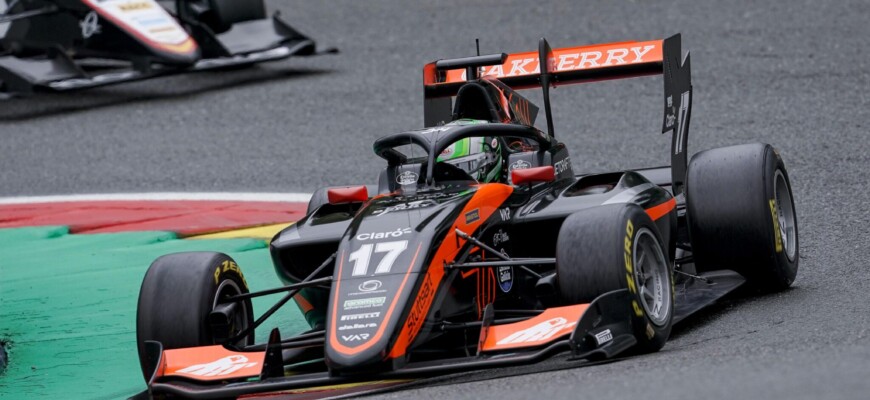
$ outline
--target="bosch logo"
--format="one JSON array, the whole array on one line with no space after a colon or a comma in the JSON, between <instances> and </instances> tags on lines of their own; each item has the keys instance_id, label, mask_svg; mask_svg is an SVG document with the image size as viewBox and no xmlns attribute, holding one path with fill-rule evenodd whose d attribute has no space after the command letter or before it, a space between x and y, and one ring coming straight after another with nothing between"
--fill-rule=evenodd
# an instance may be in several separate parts
<instances>
[{"instance_id":1,"label":"bosch logo","mask_svg":"<svg viewBox=\"0 0 870 400\"><path fill-rule=\"evenodd\" d=\"M378 280L369 280L362 283L358 286L359 291L364 292L369 292L378 290L382 285L382 282Z\"/></svg>"}]
</instances>

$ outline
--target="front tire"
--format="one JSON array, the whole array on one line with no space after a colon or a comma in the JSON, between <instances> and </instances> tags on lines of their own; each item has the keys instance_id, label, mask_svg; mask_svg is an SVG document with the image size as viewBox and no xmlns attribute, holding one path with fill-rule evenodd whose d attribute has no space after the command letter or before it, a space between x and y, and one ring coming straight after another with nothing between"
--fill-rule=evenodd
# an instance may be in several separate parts
<instances>
[{"instance_id":1,"label":"front tire","mask_svg":"<svg viewBox=\"0 0 870 400\"><path fill-rule=\"evenodd\" d=\"M615 290L628 289L632 299L632 307L624 312L631 315L634 334L638 342L636 350L643 353L657 351L663 347L670 333L674 311L673 272L666 248L655 224L641 208L634 204L614 204L578 211L567 218L562 225L557 241L556 259L557 281L560 297L563 304L589 303L602 294Z\"/></svg>"},{"instance_id":2,"label":"front tire","mask_svg":"<svg viewBox=\"0 0 870 400\"><path fill-rule=\"evenodd\" d=\"M731 269L743 275L752 287L765 292L787 289L797 276L799 249L797 221L789 178L782 159L770 145L757 143L706 150L693 156L688 168L686 190L688 224L694 260L697 271L708 271L720 269Z\"/></svg>"},{"instance_id":3,"label":"front tire","mask_svg":"<svg viewBox=\"0 0 870 400\"><path fill-rule=\"evenodd\" d=\"M171 349L212 345L216 342L206 318L222 298L249 292L246 282L237 264L226 254L211 252L187 252L165 255L155 260L148 269L140 289L137 312L137 343L141 366L146 382L150 377L146 365L144 342L149 340L161 342L164 349ZM241 309L236 313L230 335L234 335L253 324L253 312L251 300L241 302ZM253 344L254 332L234 344Z\"/></svg>"}]
</instances>

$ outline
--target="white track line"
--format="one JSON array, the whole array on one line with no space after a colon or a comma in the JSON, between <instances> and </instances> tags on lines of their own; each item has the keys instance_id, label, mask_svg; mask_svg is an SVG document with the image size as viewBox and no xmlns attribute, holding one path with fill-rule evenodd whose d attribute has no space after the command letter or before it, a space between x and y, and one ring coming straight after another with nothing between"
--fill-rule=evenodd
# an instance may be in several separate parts
<instances>
[{"instance_id":1,"label":"white track line","mask_svg":"<svg viewBox=\"0 0 870 400\"><path fill-rule=\"evenodd\" d=\"M307 203L311 197L311 193L248 193L214 192L199 193L191 192L164 192L162 193L126 193L104 194L87 194L65 195L7 197L0 197L0 205L47 203L96 201L230 201L253 202L259 201L270 202Z\"/></svg>"}]
</instances>

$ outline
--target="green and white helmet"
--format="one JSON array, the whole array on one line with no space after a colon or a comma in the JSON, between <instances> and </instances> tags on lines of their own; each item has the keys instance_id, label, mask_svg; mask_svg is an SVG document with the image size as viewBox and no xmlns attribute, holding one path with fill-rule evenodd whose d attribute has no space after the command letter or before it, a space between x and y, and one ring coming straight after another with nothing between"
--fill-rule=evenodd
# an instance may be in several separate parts
<instances>
[{"instance_id":1,"label":"green and white helmet","mask_svg":"<svg viewBox=\"0 0 870 400\"><path fill-rule=\"evenodd\" d=\"M499 139L492 137L468 137L455 142L445 149L437 158L437 162L446 162L463 170L480 183L487 183L500 181L502 177L502 159Z\"/></svg>"}]
</instances>

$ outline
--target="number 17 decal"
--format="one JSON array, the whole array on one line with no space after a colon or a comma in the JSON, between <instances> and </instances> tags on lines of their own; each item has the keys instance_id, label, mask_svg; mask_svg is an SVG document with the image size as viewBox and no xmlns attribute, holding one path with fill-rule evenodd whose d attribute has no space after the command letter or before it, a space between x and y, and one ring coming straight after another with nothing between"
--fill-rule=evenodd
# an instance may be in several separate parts
<instances>
[{"instance_id":1,"label":"number 17 decal","mask_svg":"<svg viewBox=\"0 0 870 400\"><path fill-rule=\"evenodd\" d=\"M384 242L373 244L367 244L363 245L357 250L349 254L349 261L355 263L352 272L352 276L366 276L368 273L368 267L373 251L376 253L386 253L375 269L374 274L384 274L389 273L394 262L403 251L407 249L408 240Z\"/></svg>"}]
</instances>

